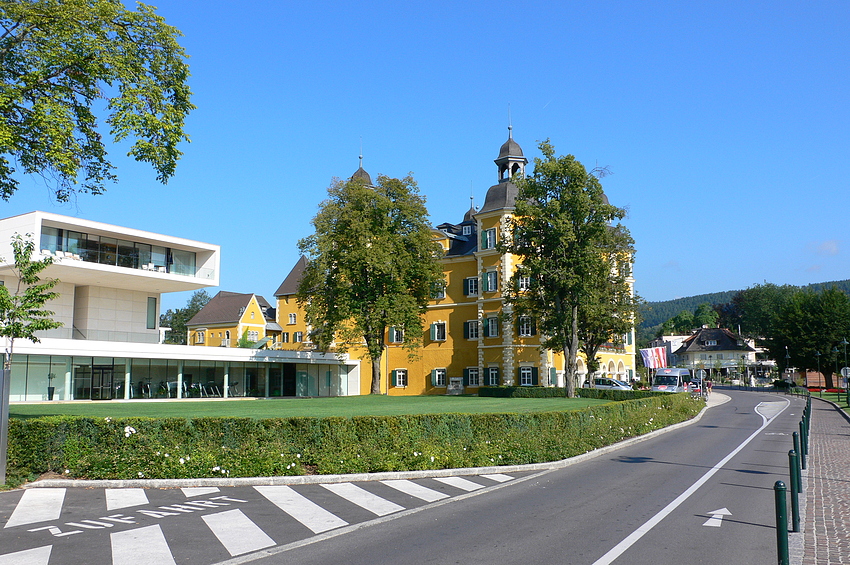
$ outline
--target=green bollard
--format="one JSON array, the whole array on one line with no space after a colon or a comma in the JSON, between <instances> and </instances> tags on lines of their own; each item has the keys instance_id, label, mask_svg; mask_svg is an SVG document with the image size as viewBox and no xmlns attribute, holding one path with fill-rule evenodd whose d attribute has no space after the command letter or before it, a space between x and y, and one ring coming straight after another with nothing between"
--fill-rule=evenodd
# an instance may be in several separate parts
<instances>
[{"instance_id":1,"label":"green bollard","mask_svg":"<svg viewBox=\"0 0 850 565\"><path fill-rule=\"evenodd\" d=\"M781 481L776 481L774 486L775 496L776 529L778 562L779 565L790 565L788 535L788 527L786 495L786 485Z\"/></svg>"},{"instance_id":2,"label":"green bollard","mask_svg":"<svg viewBox=\"0 0 850 565\"><path fill-rule=\"evenodd\" d=\"M788 454L789 458L789 463L791 486L792 529L792 532L796 533L800 531L800 521L799 496L801 489L800 479L797 473L798 465L797 454L794 450L790 450Z\"/></svg>"},{"instance_id":3,"label":"green bollard","mask_svg":"<svg viewBox=\"0 0 850 565\"><path fill-rule=\"evenodd\" d=\"M798 432L793 432L792 435L794 451L799 454L801 453L800 440L800 436ZM802 479L800 461L798 457L798 463L796 467L796 473L801 485Z\"/></svg>"},{"instance_id":4,"label":"green bollard","mask_svg":"<svg viewBox=\"0 0 850 565\"><path fill-rule=\"evenodd\" d=\"M800 438L800 448L801 448L799 452L801 461L801 468L806 470L806 455L808 450L807 445L808 441L804 423L802 420L799 422Z\"/></svg>"}]
</instances>

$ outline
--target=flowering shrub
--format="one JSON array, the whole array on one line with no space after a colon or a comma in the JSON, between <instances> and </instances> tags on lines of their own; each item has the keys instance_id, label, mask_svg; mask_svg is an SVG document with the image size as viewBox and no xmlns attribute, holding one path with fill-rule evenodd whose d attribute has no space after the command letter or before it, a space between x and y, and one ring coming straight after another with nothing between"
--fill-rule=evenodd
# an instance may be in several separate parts
<instances>
[{"instance_id":1,"label":"flowering shrub","mask_svg":"<svg viewBox=\"0 0 850 565\"><path fill-rule=\"evenodd\" d=\"M348 418L284 418L260 420L241 418L152 419L148 418L95 418L60 416L10 420L9 464L22 474L52 471L76 478L109 479L269 476L415 470L532 463L559 460L688 419L697 414L705 402L685 394L665 394L605 404L574 411L515 414L436 414L397 416L367 416Z\"/></svg>"}]
</instances>

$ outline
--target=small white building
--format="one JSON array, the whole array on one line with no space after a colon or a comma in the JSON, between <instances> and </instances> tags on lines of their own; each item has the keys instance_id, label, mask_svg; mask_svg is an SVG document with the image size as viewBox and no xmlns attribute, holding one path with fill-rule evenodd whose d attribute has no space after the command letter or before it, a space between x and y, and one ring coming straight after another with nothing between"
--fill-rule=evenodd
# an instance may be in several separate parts
<instances>
[{"instance_id":1,"label":"small white building","mask_svg":"<svg viewBox=\"0 0 850 565\"><path fill-rule=\"evenodd\" d=\"M281 380L294 374L298 396L331 396L359 394L359 361L330 354L226 348L202 348L162 344L159 323L162 294L219 286L220 247L211 244L43 212L33 212L0 220L0 283L14 289L12 238L15 234L32 237L36 245L34 259L51 255L55 263L42 272L42 277L60 280L54 289L60 296L46 305L63 327L41 333L39 344L19 339L14 342L10 401L93 399L247 395L265 397L283 389Z\"/></svg>"}]
</instances>

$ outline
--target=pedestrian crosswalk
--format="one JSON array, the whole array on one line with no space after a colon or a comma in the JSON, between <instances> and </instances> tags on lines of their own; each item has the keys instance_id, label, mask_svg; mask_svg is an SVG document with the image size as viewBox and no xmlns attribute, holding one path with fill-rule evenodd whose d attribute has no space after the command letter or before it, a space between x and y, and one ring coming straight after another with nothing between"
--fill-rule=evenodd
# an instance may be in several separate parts
<instances>
[{"instance_id":1,"label":"pedestrian crosswalk","mask_svg":"<svg viewBox=\"0 0 850 565\"><path fill-rule=\"evenodd\" d=\"M297 541L354 524L365 522L514 480L517 476L509 474L484 475L374 481L321 483L312 485L261 485L250 487L200 487L177 489L154 489L132 488L92 490L56 488L41 488L5 493L0 496L0 523L8 516L0 532L0 565L109 564L116 565L173 564L177 562L204 565ZM176 543L184 539L207 540L212 543Z\"/></svg>"}]
</instances>

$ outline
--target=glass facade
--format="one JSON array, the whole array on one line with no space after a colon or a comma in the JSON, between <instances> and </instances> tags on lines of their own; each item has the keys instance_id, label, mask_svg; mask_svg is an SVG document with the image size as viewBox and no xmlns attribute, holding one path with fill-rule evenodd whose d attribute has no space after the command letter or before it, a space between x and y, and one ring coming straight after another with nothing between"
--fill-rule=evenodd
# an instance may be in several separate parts
<instances>
[{"instance_id":1,"label":"glass facade","mask_svg":"<svg viewBox=\"0 0 850 565\"><path fill-rule=\"evenodd\" d=\"M19 402L49 400L52 387L52 400L97 400L147 398L188 398L234 396L263 397L321 396L339 396L348 394L348 367L344 365L326 364L201 361L195 360L129 359L104 357L31 355L18 354L13 356L10 401ZM182 385L182 391L178 396L178 390Z\"/></svg>"},{"instance_id":2,"label":"glass facade","mask_svg":"<svg viewBox=\"0 0 850 565\"><path fill-rule=\"evenodd\" d=\"M157 271L188 276L197 276L196 256L194 252L153 245L57 228L42 226L40 249L55 255L90 262L136 269Z\"/></svg>"}]
</instances>

